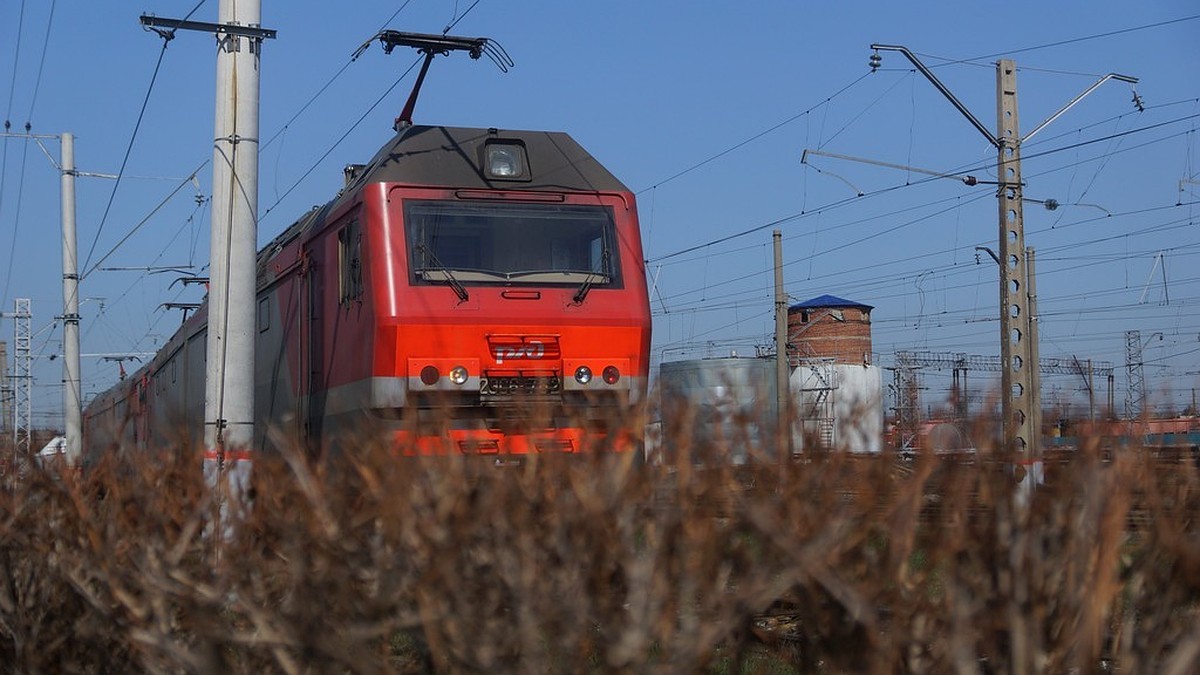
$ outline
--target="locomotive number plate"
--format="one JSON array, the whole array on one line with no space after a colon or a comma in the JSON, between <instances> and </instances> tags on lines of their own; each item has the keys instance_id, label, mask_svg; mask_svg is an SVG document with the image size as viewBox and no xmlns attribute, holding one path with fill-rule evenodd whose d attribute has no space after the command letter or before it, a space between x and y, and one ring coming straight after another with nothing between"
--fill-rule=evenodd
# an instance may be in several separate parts
<instances>
[{"instance_id":1,"label":"locomotive number plate","mask_svg":"<svg viewBox=\"0 0 1200 675\"><path fill-rule=\"evenodd\" d=\"M559 377L555 376L535 377L529 376L483 376L480 381L480 390L482 395L495 397L514 396L531 396L557 394L561 389L561 382Z\"/></svg>"}]
</instances>

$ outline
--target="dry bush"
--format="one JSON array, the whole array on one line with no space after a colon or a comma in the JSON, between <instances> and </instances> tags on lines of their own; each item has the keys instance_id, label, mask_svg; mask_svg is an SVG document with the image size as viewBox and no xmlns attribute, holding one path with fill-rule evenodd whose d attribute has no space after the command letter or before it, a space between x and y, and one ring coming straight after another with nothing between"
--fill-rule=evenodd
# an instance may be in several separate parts
<instances>
[{"instance_id":1,"label":"dry bush","mask_svg":"<svg viewBox=\"0 0 1200 675\"><path fill-rule=\"evenodd\" d=\"M644 466L634 454L545 455L497 468L485 457L404 457L367 443L316 459L297 451L255 459L252 502L219 506L193 454L114 455L84 475L36 471L0 493L0 671L27 673L92 672L299 672L1042 673L1076 672L1187 673L1200 665L1200 625L1194 614L1200 586L1200 543L1195 530L1198 478L1195 464L1130 448L1103 454L1095 447L1048 459L1046 484L1031 492L1016 484L1010 464L983 442L971 456L901 458L830 453L738 466L720 461L721 449L693 447L686 429L667 429L673 462ZM752 447L750 455L770 458L769 448Z\"/></svg>"}]
</instances>

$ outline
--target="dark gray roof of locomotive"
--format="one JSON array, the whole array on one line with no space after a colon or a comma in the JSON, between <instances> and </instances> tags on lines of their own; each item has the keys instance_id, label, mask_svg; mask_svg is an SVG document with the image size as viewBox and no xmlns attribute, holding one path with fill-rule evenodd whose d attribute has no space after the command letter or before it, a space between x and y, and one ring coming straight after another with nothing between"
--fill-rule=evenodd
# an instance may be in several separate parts
<instances>
[{"instance_id":1,"label":"dark gray roof of locomotive","mask_svg":"<svg viewBox=\"0 0 1200 675\"><path fill-rule=\"evenodd\" d=\"M627 191L626 187L565 132L519 131L417 125L403 130L381 149L352 187L367 183L383 182L467 188L548 191ZM526 149L533 180L523 181L489 179L481 169L484 144L489 140L521 141Z\"/></svg>"},{"instance_id":2,"label":"dark gray roof of locomotive","mask_svg":"<svg viewBox=\"0 0 1200 675\"><path fill-rule=\"evenodd\" d=\"M308 212L258 252L260 282L266 260L288 242L320 220L342 200L368 183L395 183L434 187L523 191L567 191L606 192L629 191L624 185L565 132L521 131L415 125L398 132L333 200ZM526 150L532 180L490 180L481 169L484 142L492 139L522 142Z\"/></svg>"}]
</instances>

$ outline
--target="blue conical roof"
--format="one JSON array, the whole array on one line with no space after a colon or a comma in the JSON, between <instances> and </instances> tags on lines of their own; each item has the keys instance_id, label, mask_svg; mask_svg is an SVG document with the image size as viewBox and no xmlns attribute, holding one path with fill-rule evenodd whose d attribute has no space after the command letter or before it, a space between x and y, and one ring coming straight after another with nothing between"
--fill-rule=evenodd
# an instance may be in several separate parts
<instances>
[{"instance_id":1,"label":"blue conical roof","mask_svg":"<svg viewBox=\"0 0 1200 675\"><path fill-rule=\"evenodd\" d=\"M862 308L868 310L873 309L872 306L844 299L833 295L825 294L797 304L790 306L788 310L819 308Z\"/></svg>"}]
</instances>

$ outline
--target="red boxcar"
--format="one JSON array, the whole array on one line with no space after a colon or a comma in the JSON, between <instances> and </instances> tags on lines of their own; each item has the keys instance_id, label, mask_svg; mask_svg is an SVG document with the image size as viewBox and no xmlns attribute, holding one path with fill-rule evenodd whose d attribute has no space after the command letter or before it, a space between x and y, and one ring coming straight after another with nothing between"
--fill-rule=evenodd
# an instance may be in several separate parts
<instances>
[{"instance_id":1,"label":"red boxcar","mask_svg":"<svg viewBox=\"0 0 1200 675\"><path fill-rule=\"evenodd\" d=\"M634 194L564 133L414 126L402 130L366 165L347 167L345 187L335 199L304 216L258 253L255 450L288 441L320 445L382 438L409 452L520 453L545 450L577 451L610 434L610 419L645 396L649 364L650 314ZM148 365L95 399L85 411L85 446L94 453L117 441L143 446L202 442L206 313L201 306Z\"/></svg>"}]
</instances>

